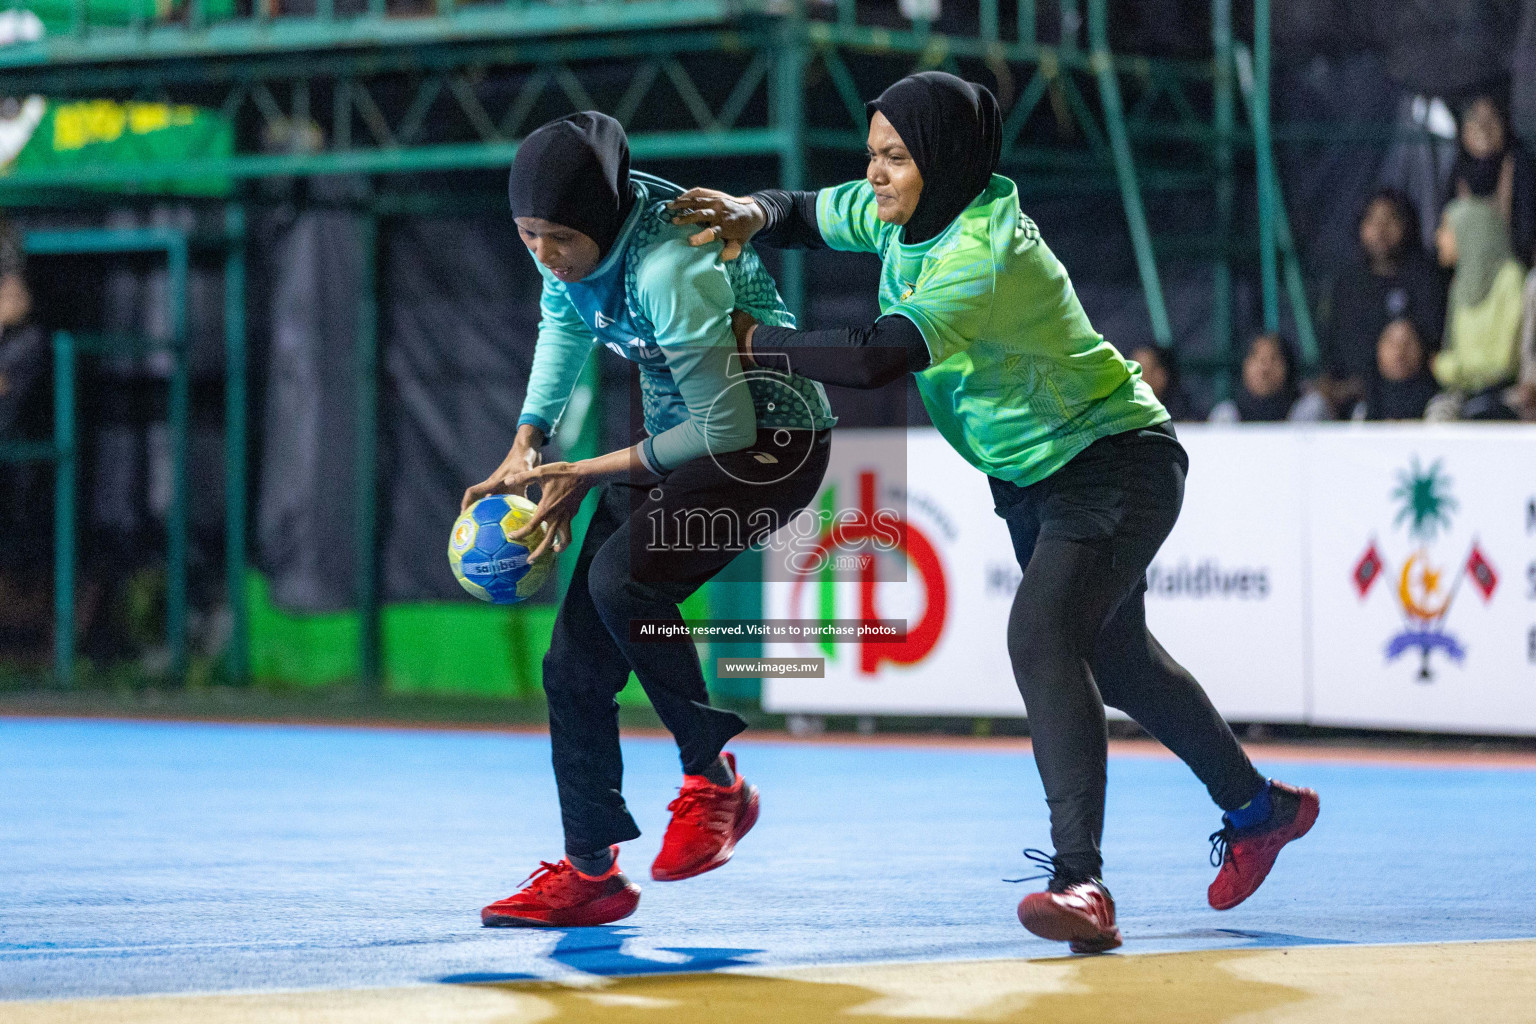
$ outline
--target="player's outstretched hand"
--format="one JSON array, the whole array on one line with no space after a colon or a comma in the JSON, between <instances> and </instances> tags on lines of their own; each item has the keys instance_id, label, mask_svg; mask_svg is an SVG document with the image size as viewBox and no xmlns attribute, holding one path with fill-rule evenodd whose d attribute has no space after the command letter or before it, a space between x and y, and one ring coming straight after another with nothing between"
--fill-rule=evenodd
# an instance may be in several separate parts
<instances>
[{"instance_id":1,"label":"player's outstretched hand","mask_svg":"<svg viewBox=\"0 0 1536 1024\"><path fill-rule=\"evenodd\" d=\"M507 534L511 539L520 541L534 531L541 522L547 525L545 537L530 553L529 562L536 562L551 548L558 553L569 545L571 537L571 521L594 482L579 463L556 462L544 464L514 475L508 481L509 487L525 489L536 482L541 488L541 496L537 507L524 526Z\"/></svg>"},{"instance_id":2,"label":"player's outstretched hand","mask_svg":"<svg viewBox=\"0 0 1536 1024\"><path fill-rule=\"evenodd\" d=\"M526 497L526 486L518 490L509 482L517 474L540 466L541 456L540 449L521 434L500 466L485 480L472 486L465 491L461 501L461 513L486 495L513 493Z\"/></svg>"},{"instance_id":3,"label":"player's outstretched hand","mask_svg":"<svg viewBox=\"0 0 1536 1024\"><path fill-rule=\"evenodd\" d=\"M700 246L719 241L726 243L721 255L724 261L731 261L739 256L745 243L767 224L766 215L756 201L748 197L736 197L714 189L694 188L668 203L674 225L702 225L699 231L689 237L689 245Z\"/></svg>"}]
</instances>

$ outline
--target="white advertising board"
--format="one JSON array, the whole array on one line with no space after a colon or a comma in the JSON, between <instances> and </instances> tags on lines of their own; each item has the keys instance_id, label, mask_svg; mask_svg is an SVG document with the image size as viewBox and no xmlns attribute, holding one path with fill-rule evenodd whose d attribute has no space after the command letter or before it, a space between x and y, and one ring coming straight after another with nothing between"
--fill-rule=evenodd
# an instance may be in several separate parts
<instances>
[{"instance_id":1,"label":"white advertising board","mask_svg":"<svg viewBox=\"0 0 1536 1024\"><path fill-rule=\"evenodd\" d=\"M1518 426L1465 424L1432 429L1406 427L1310 432L1308 497L1311 573L1313 721L1319 724L1504 733L1536 733L1536 429Z\"/></svg>"},{"instance_id":2,"label":"white advertising board","mask_svg":"<svg viewBox=\"0 0 1536 1024\"><path fill-rule=\"evenodd\" d=\"M840 509L856 507L862 476L872 476L879 504L904 510L908 529L905 572L887 573L871 582L855 571L842 571L806 584L766 583L763 614L770 619L860 618L868 607L878 617L906 620L909 641L899 648L874 643L789 643L764 645L765 656L827 658L824 679L765 679L763 697L766 710L817 713L870 713L1023 716L1023 705L1012 676L1004 638L1008 614L1020 575L1004 522L995 515L986 476L964 462L934 430L912 430L907 434L905 475L891 464L892 438L888 431L835 431L833 457L823 489Z\"/></svg>"},{"instance_id":3,"label":"white advertising board","mask_svg":"<svg viewBox=\"0 0 1536 1024\"><path fill-rule=\"evenodd\" d=\"M1166 650L1198 679L1218 709L1231 721L1303 722L1306 708L1304 523L1301 514L1303 458L1293 429L1285 426L1232 428L1181 425L1177 429L1191 462L1179 521L1148 570L1147 615L1149 628Z\"/></svg>"},{"instance_id":4,"label":"white advertising board","mask_svg":"<svg viewBox=\"0 0 1536 1024\"><path fill-rule=\"evenodd\" d=\"M1504 733L1536 733L1536 429L1501 425L1374 425L1179 427L1192 463L1181 520L1149 569L1148 620L1154 636L1202 682L1220 711L1233 720ZM913 636L902 649L860 644L772 644L769 656L826 656L826 679L764 680L764 707L782 713L1022 715L1007 656L1004 629L1019 574L1005 525L995 516L985 477L965 463L930 429L913 429L906 434L907 477L868 466L891 459L891 433L851 430L835 435L826 506L852 507L862 483L896 505L904 494L909 535L906 582L874 582L856 573L826 574L814 584L767 583L764 613L786 619L874 616L907 620Z\"/></svg>"}]
</instances>

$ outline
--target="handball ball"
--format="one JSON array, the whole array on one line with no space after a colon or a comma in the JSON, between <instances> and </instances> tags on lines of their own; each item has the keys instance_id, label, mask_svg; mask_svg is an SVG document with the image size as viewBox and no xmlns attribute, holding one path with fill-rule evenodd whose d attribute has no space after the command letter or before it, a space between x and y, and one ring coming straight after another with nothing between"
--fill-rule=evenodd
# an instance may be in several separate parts
<instances>
[{"instance_id":1,"label":"handball ball","mask_svg":"<svg viewBox=\"0 0 1536 1024\"><path fill-rule=\"evenodd\" d=\"M465 590L477 598L496 604L513 604L532 596L547 579L554 560L548 553L538 562L529 564L528 556L544 539L547 528L543 523L521 541L511 539L511 533L529 522L536 505L524 498L511 494L488 496L477 501L456 520L451 536L448 554L453 573Z\"/></svg>"}]
</instances>

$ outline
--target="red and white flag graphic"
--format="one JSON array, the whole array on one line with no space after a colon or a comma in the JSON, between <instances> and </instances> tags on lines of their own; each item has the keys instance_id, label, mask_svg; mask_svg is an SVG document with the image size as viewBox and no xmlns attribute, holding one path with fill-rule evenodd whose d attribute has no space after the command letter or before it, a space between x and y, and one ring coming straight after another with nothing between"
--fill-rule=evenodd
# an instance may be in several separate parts
<instances>
[{"instance_id":1,"label":"red and white flag graphic","mask_svg":"<svg viewBox=\"0 0 1536 1024\"><path fill-rule=\"evenodd\" d=\"M1498 576L1475 542L1465 567L1467 573L1485 601L1490 599L1497 585Z\"/></svg>"},{"instance_id":2,"label":"red and white flag graphic","mask_svg":"<svg viewBox=\"0 0 1536 1024\"><path fill-rule=\"evenodd\" d=\"M1365 597L1374 582L1380 574L1384 566L1382 559L1373 542L1353 569L1353 582L1360 596Z\"/></svg>"}]
</instances>

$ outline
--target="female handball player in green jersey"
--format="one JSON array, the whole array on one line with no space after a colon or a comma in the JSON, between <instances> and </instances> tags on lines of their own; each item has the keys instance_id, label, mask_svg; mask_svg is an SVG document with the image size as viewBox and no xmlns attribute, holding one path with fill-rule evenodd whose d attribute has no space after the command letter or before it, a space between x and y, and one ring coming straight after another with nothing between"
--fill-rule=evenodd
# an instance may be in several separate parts
<instances>
[{"instance_id":1,"label":"female handball player in green jersey","mask_svg":"<svg viewBox=\"0 0 1536 1024\"><path fill-rule=\"evenodd\" d=\"M1049 807L1054 855L1025 851L1049 870L1047 891L1026 895L1017 912L1026 929L1082 952L1099 952L1121 945L1112 898L1100 877L1106 774L1105 703L1122 710L1187 763L1226 814L1212 840L1219 871L1207 894L1213 908L1232 908L1257 890L1284 844L1306 833L1318 814L1318 795L1261 777L1195 680L1164 651L1146 627L1145 570L1173 526L1181 505L1188 458L1139 370L1093 330L1064 269L1021 209L1015 183L996 173L1002 118L987 89L938 71L901 79L870 104L867 178L814 192L763 191L744 198L695 188L671 204L678 223L706 225L692 239L874 253L883 260L877 321L851 329L799 331L737 317L737 336L748 358L776 357L811 379L845 386L878 387L910 371L934 426L965 459L989 477L997 513L1007 522L1023 576L1009 618L1007 641Z\"/></svg>"},{"instance_id":2,"label":"female handball player in green jersey","mask_svg":"<svg viewBox=\"0 0 1536 1024\"><path fill-rule=\"evenodd\" d=\"M671 224L663 203L683 190L660 179L630 172L627 140L617 120L585 111L548 123L523 140L510 173L509 198L515 224L543 279L538 337L516 441L500 468L464 494L464 507L486 494L542 488L538 509L520 536L543 520L550 529L534 557L569 540L569 520L590 487L602 490L557 616L542 670L567 857L541 866L520 891L483 909L482 922L492 926L586 926L608 924L634 912L640 891L617 867L617 845L641 834L624 802L616 697L633 671L664 724L676 738L685 778L651 876L662 881L686 879L725 864L758 815L758 791L740 778L723 746L746 725L734 712L710 706L695 644L684 634L663 642L633 635L636 619L681 627L678 604L746 548L798 513L814 497L826 468L832 419L821 384L783 374L742 375L729 315L744 306L763 322L794 323L755 253L725 264L719 247L689 247L686 230ZM550 436L593 349L601 344L638 365L646 438L639 444L586 461L538 464L537 451Z\"/></svg>"}]
</instances>

